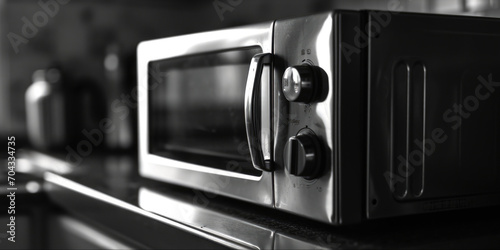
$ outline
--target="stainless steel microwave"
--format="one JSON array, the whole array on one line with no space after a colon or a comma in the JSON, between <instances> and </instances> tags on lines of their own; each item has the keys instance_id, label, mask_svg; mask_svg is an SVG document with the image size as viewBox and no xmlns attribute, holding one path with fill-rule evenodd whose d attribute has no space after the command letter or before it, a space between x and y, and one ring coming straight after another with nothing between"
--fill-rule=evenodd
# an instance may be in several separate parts
<instances>
[{"instance_id":1,"label":"stainless steel microwave","mask_svg":"<svg viewBox=\"0 0 500 250\"><path fill-rule=\"evenodd\" d=\"M332 224L347 224L375 218L494 205L500 203L500 27L500 20L488 18L374 11L335 11L305 17L141 42L138 48L138 86L139 108L140 174L145 177L189 187L208 199L217 195L228 196Z\"/></svg>"}]
</instances>

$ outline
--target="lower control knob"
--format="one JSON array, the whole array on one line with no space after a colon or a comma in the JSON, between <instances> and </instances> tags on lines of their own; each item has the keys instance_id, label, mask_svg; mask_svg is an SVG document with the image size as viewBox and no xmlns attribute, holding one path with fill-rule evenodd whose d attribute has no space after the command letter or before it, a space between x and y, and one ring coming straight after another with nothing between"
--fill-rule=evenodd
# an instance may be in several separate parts
<instances>
[{"instance_id":1,"label":"lower control knob","mask_svg":"<svg viewBox=\"0 0 500 250\"><path fill-rule=\"evenodd\" d=\"M286 168L291 175L300 176L309 179L315 178L320 173L321 167L321 150L319 141L316 135L309 129L303 129L295 136L290 137L287 142L284 149L284 164Z\"/></svg>"}]
</instances>

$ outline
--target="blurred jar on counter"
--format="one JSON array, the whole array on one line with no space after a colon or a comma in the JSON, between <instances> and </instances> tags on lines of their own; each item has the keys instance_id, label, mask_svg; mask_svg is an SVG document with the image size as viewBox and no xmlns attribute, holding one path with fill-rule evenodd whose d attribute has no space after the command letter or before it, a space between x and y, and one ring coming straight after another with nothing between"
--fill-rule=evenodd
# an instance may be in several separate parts
<instances>
[{"instance_id":1,"label":"blurred jar on counter","mask_svg":"<svg viewBox=\"0 0 500 250\"><path fill-rule=\"evenodd\" d=\"M42 150L47 150L62 147L66 142L67 131L66 116L66 104L65 95L62 83L62 78L60 69L56 68L52 68L45 70L38 70L33 73L33 82L28 88L25 95L27 122L27 131L29 140L34 148Z\"/></svg>"},{"instance_id":2,"label":"blurred jar on counter","mask_svg":"<svg viewBox=\"0 0 500 250\"><path fill-rule=\"evenodd\" d=\"M112 122L114 127L106 136L106 144L109 149L114 150L126 150L131 148L134 142L135 137L133 128L136 104L127 102L131 97L131 90L130 81L134 82L135 78L126 75L135 69L130 68L129 60L125 57L124 51L118 43L110 43L106 49L106 54L104 58L104 64L106 84L108 115ZM135 62L131 65L135 66Z\"/></svg>"}]
</instances>

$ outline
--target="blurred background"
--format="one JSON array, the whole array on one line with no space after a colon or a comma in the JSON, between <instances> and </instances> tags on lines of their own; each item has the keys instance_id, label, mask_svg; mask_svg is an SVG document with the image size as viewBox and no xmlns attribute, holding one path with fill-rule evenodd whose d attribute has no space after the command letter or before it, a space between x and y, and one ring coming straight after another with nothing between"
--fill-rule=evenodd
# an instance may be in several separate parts
<instances>
[{"instance_id":1,"label":"blurred background","mask_svg":"<svg viewBox=\"0 0 500 250\"><path fill-rule=\"evenodd\" d=\"M113 150L133 152L136 148L136 108L131 93L136 83L136 48L139 41L248 24L264 21L301 16L333 9L370 9L492 16L500 16L500 2L492 0L451 0L429 1L395 0L366 1L360 0L349 1L299 0L284 1L246 0L235 1L217 0L210 1L150 0L135 1L131 0L85 0L41 0L0 0L0 87L0 137L16 136L17 146L36 148L40 150L65 151L66 145L75 148L77 142L83 138L82 129L89 131L99 127L99 121L108 117L116 127L94 150L101 151ZM30 85L33 93L29 94Z\"/></svg>"},{"instance_id":2,"label":"blurred background","mask_svg":"<svg viewBox=\"0 0 500 250\"><path fill-rule=\"evenodd\" d=\"M115 129L94 138L96 142L92 150L94 154L127 153L133 157L137 155L137 113L134 87L136 83L136 47L141 41L178 35L301 16L337 9L371 9L500 17L500 1L492 0L370 0L348 0L344 1L306 0L273 1L265 0L54 0L0 0L0 138L6 143L5 138L13 135L16 139L16 149L28 149L55 154L70 154L87 134L101 127L103 119L112 123ZM42 204L46 198L40 198L41 202L30 196L23 201L17 225L31 230L19 230L20 243L15 247L26 248L37 246L65 247L76 246L82 248L97 247L81 239L82 234L92 238L94 230L72 218L66 216L46 217L47 212L57 208ZM36 180L25 185L25 191L32 193L40 192L40 184ZM120 247L111 240L105 239L110 245L98 245L97 248ZM1 243L6 237L3 228L0 233L0 248L7 245ZM7 215L3 207L0 216L2 224ZM104 170L111 178L117 174L114 170ZM50 225L49 236L38 233L47 229L46 225ZM1 175L2 194L4 198L4 186L5 175ZM8 155L2 152L0 158L4 164ZM126 170L131 172L135 164L128 164ZM118 178L117 185L124 185ZM79 161L73 157L70 161Z\"/></svg>"}]
</instances>

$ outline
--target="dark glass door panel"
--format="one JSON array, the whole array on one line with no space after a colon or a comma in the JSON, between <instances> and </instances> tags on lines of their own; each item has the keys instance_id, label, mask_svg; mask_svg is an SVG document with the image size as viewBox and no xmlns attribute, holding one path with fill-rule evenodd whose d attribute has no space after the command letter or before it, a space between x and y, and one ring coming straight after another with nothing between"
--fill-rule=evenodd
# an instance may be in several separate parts
<instances>
[{"instance_id":1,"label":"dark glass door panel","mask_svg":"<svg viewBox=\"0 0 500 250\"><path fill-rule=\"evenodd\" d=\"M251 163L246 135L244 115L244 97L249 64L254 55L262 52L259 46L235 50L231 50L208 53L151 62L149 66L150 70L150 81L156 81L159 85L149 92L149 152L172 159L204 166L259 176L260 172L254 169Z\"/></svg>"}]
</instances>

